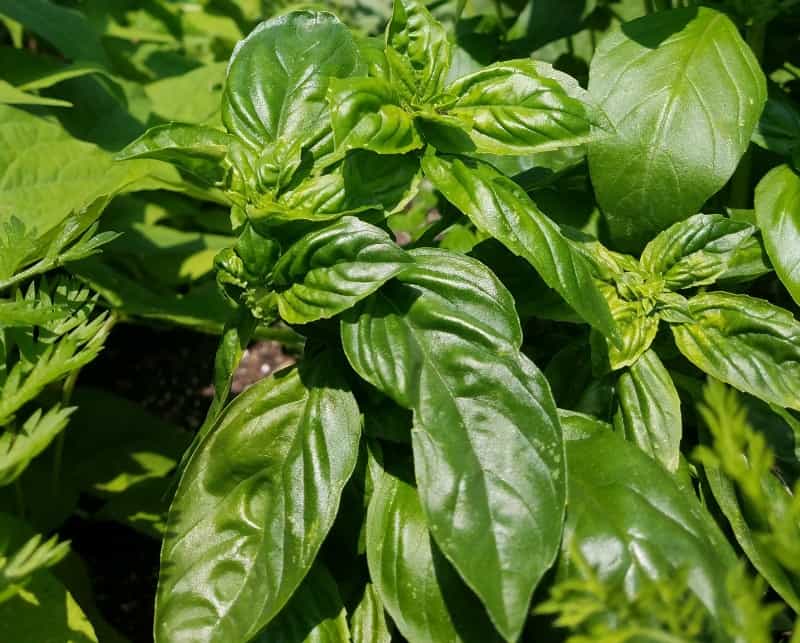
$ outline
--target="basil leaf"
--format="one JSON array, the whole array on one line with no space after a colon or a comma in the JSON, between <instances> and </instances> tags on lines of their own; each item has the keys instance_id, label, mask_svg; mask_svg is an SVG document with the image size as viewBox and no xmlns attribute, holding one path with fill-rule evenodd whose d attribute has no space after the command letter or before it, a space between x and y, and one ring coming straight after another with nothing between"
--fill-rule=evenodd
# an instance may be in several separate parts
<instances>
[{"instance_id":1,"label":"basil leaf","mask_svg":"<svg viewBox=\"0 0 800 643\"><path fill-rule=\"evenodd\" d=\"M689 309L696 323L671 326L678 348L685 357L706 373L741 390L778 405L800 410L800 325L789 312L762 300L742 295L720 292L699 295L689 300Z\"/></svg>"},{"instance_id":2,"label":"basil leaf","mask_svg":"<svg viewBox=\"0 0 800 643\"><path fill-rule=\"evenodd\" d=\"M705 201L726 184L746 150L766 99L766 82L757 60L728 17L711 9L700 7L660 12L629 22L602 41L591 62L589 90L612 122L618 134L589 143L589 161L592 180L611 233L621 249L636 251L656 233L699 210Z\"/></svg>"},{"instance_id":3,"label":"basil leaf","mask_svg":"<svg viewBox=\"0 0 800 643\"><path fill-rule=\"evenodd\" d=\"M214 428L200 444L187 465L170 509L156 600L156 642L247 641L275 617L306 575L337 513L341 491L355 467L360 430L359 411L335 359L324 353L307 357L298 368L286 369L252 386L227 408Z\"/></svg>"},{"instance_id":4,"label":"basil leaf","mask_svg":"<svg viewBox=\"0 0 800 643\"><path fill-rule=\"evenodd\" d=\"M365 149L381 154L400 154L422 147L423 143L417 131L412 115L401 106L399 97L390 83L381 79L373 78L351 78L332 82L329 96L335 145L337 150Z\"/></svg>"},{"instance_id":5,"label":"basil leaf","mask_svg":"<svg viewBox=\"0 0 800 643\"><path fill-rule=\"evenodd\" d=\"M641 257L641 267L654 274L662 275L668 288L673 289L687 288L710 284L727 271L737 251L755 232L755 228L749 224L714 214L710 215L698 214L674 225L657 235L645 248Z\"/></svg>"},{"instance_id":6,"label":"basil leaf","mask_svg":"<svg viewBox=\"0 0 800 643\"><path fill-rule=\"evenodd\" d=\"M682 490L670 475L637 448L612 433L602 432L587 439L566 442L569 472L568 513L558 572L559 577L568 577L578 571L572 567L569 552L576 548L604 584L620 586L632 599L646 580L668 580L681 571L686 571L689 588L719 621L736 621L736 609L726 587L727 571L737 561L729 545L696 499Z\"/></svg>"},{"instance_id":7,"label":"basil leaf","mask_svg":"<svg viewBox=\"0 0 800 643\"><path fill-rule=\"evenodd\" d=\"M598 433L612 431L611 425L591 415L564 409L558 409L559 418L562 426L564 439L565 441L586 439Z\"/></svg>"},{"instance_id":8,"label":"basil leaf","mask_svg":"<svg viewBox=\"0 0 800 643\"><path fill-rule=\"evenodd\" d=\"M353 614L351 621L352 643L391 643L392 639L391 633L386 622L384 608L379 594L371 583L367 583L363 596Z\"/></svg>"},{"instance_id":9,"label":"basil leaf","mask_svg":"<svg viewBox=\"0 0 800 643\"><path fill-rule=\"evenodd\" d=\"M391 82L404 99L418 105L426 104L443 90L451 62L452 48L445 29L430 13L422 0L395 0L392 17L386 29L386 54Z\"/></svg>"},{"instance_id":10,"label":"basil leaf","mask_svg":"<svg viewBox=\"0 0 800 643\"><path fill-rule=\"evenodd\" d=\"M117 159L122 160L138 158L151 158L171 163L211 185L217 184L225 177L225 168L222 163L234 138L224 132L209 127L171 123L151 128L136 140L131 143L116 155Z\"/></svg>"},{"instance_id":11,"label":"basil leaf","mask_svg":"<svg viewBox=\"0 0 800 643\"><path fill-rule=\"evenodd\" d=\"M279 291L278 304L281 318L290 323L305 323L337 315L376 290L384 283L413 263L413 259L390 239L387 233L354 217L344 217L332 225L304 236L287 250L276 264L272 274L272 284Z\"/></svg>"},{"instance_id":12,"label":"basil leaf","mask_svg":"<svg viewBox=\"0 0 800 643\"><path fill-rule=\"evenodd\" d=\"M678 470L680 455L680 443L682 435L682 422L679 396L671 377L654 350L649 349L639 359L620 375L617 385L619 408L617 420L623 435L649 455L661 463L667 471L674 473Z\"/></svg>"},{"instance_id":13,"label":"basil leaf","mask_svg":"<svg viewBox=\"0 0 800 643\"><path fill-rule=\"evenodd\" d=\"M425 175L446 198L471 219L478 228L488 233L502 243L513 253L523 257L534 266L548 286L556 290L579 315L606 336L614 336L616 330L607 302L596 285L587 262L561 233L557 225L545 216L519 186L486 163L459 158L446 158L426 153L422 163Z\"/></svg>"},{"instance_id":14,"label":"basil leaf","mask_svg":"<svg viewBox=\"0 0 800 643\"><path fill-rule=\"evenodd\" d=\"M266 629L253 639L250 643L349 643L350 637L345 608L336 583L330 573L320 562L316 562L284 608L273 620Z\"/></svg>"},{"instance_id":15,"label":"basil leaf","mask_svg":"<svg viewBox=\"0 0 800 643\"><path fill-rule=\"evenodd\" d=\"M257 150L280 139L303 145L319 144L331 135L326 96L331 79L348 77L357 73L360 65L358 47L348 29L331 13L312 11L296 11L262 23L237 45L231 57L222 103L222 120L229 132L240 137Z\"/></svg>"},{"instance_id":16,"label":"basil leaf","mask_svg":"<svg viewBox=\"0 0 800 643\"><path fill-rule=\"evenodd\" d=\"M462 641L481 643L497 640L497 636L485 616L485 611L441 553L431 538L417 491L411 484L387 472L383 472L374 491L368 508L366 533L368 566L376 589L399 631L411 643L458 643Z\"/></svg>"},{"instance_id":17,"label":"basil leaf","mask_svg":"<svg viewBox=\"0 0 800 643\"><path fill-rule=\"evenodd\" d=\"M770 171L758 184L755 194L755 209L758 225L761 230L767 253L781 281L796 303L800 301L800 178L788 165L782 165Z\"/></svg>"},{"instance_id":18,"label":"basil leaf","mask_svg":"<svg viewBox=\"0 0 800 643\"><path fill-rule=\"evenodd\" d=\"M564 479L561 434L555 407L547 382L533 364L519 353L521 331L510 294L483 265L471 259L441 250L422 249L412 252L416 263L351 312L342 322L342 339L349 361L358 374L401 405L414 410L413 448L416 474L423 505L432 534L445 555L482 600L499 632L508 640L516 639L525 621L531 594L557 552L564 506Z\"/></svg>"},{"instance_id":19,"label":"basil leaf","mask_svg":"<svg viewBox=\"0 0 800 643\"><path fill-rule=\"evenodd\" d=\"M770 87L768 97L756 131L753 135L752 141L765 149L772 151L790 160L800 147L800 108L780 89Z\"/></svg>"},{"instance_id":20,"label":"basil leaf","mask_svg":"<svg viewBox=\"0 0 800 643\"><path fill-rule=\"evenodd\" d=\"M442 104L444 113L464 121L470 144L463 149L442 149L442 151L471 152L506 155L526 155L580 145L594 138L590 127L606 123L605 116L590 104L588 95L572 77L554 70L550 64L529 60L518 60L494 64L457 80L447 88L446 95L456 97Z\"/></svg>"}]
</instances>

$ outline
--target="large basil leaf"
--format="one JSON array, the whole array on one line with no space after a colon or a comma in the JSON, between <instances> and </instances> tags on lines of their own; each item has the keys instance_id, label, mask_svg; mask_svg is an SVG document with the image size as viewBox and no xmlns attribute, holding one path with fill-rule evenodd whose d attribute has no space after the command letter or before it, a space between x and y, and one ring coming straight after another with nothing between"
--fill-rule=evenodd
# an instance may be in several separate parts
<instances>
[{"instance_id":1,"label":"large basil leaf","mask_svg":"<svg viewBox=\"0 0 800 643\"><path fill-rule=\"evenodd\" d=\"M782 165L769 172L758 184L755 195L755 209L758 225L761 230L766 250L778 276L796 302L800 302L800 178L788 165Z\"/></svg>"},{"instance_id":2,"label":"large basil leaf","mask_svg":"<svg viewBox=\"0 0 800 643\"><path fill-rule=\"evenodd\" d=\"M344 605L334 578L322 564L317 561L284 608L265 630L253 639L250 643L349 643L350 637Z\"/></svg>"},{"instance_id":3,"label":"large basil leaf","mask_svg":"<svg viewBox=\"0 0 800 643\"><path fill-rule=\"evenodd\" d=\"M596 285L587 262L562 234L557 226L542 213L522 188L486 163L459 158L447 158L427 154L423 160L423 169L426 175L446 198L469 217L477 227L489 233L514 253L528 260L551 288L555 289L578 313L581 317L598 329L603 335L613 337L616 329L607 302Z\"/></svg>"},{"instance_id":4,"label":"large basil leaf","mask_svg":"<svg viewBox=\"0 0 800 643\"><path fill-rule=\"evenodd\" d=\"M329 96L331 105L331 117L336 148L343 151L354 149L365 149L382 154L400 154L422 147L422 141L417 131L412 114L401 106L399 97L391 84L379 78L351 78L332 82Z\"/></svg>"},{"instance_id":5,"label":"large basil leaf","mask_svg":"<svg viewBox=\"0 0 800 643\"><path fill-rule=\"evenodd\" d=\"M587 94L574 79L554 69L548 64L527 59L494 64L457 80L447 88L447 96L453 98L444 104L445 113L464 121L471 145L467 149L446 151L472 151L491 154L525 155L579 145L588 142L592 137L591 126L604 124L605 120L601 113L591 105Z\"/></svg>"},{"instance_id":6,"label":"large basil leaf","mask_svg":"<svg viewBox=\"0 0 800 643\"><path fill-rule=\"evenodd\" d=\"M544 376L519 351L521 332L511 295L486 267L475 260L441 250L422 249L411 252L417 262L352 311L342 323L342 338L350 363L362 377L414 413L413 444L415 467L422 503L433 535L439 547L486 606L493 623L506 639L515 640L524 624L532 591L553 560L558 545L564 508L564 477L561 434L554 402Z\"/></svg>"},{"instance_id":7,"label":"large basil leaf","mask_svg":"<svg viewBox=\"0 0 800 643\"><path fill-rule=\"evenodd\" d=\"M393 14L386 31L386 56L390 73L391 82L404 99L418 105L425 104L442 91L450 66L452 54L452 48L445 29L430 13L422 0L395 0Z\"/></svg>"},{"instance_id":8,"label":"large basil leaf","mask_svg":"<svg viewBox=\"0 0 800 643\"><path fill-rule=\"evenodd\" d=\"M309 234L293 244L277 263L272 274L272 283L279 293L278 306L282 319L291 323L304 323L333 316L347 309L376 290L414 261L405 251L392 241L387 233L354 217L344 217L335 224Z\"/></svg>"},{"instance_id":9,"label":"large basil leaf","mask_svg":"<svg viewBox=\"0 0 800 643\"><path fill-rule=\"evenodd\" d=\"M714 214L710 215L698 214L674 225L657 235L645 248L641 257L641 266L650 273L662 275L668 288L677 289L693 287L710 284L727 271L738 250L755 232L755 228L750 224Z\"/></svg>"},{"instance_id":10,"label":"large basil leaf","mask_svg":"<svg viewBox=\"0 0 800 643\"><path fill-rule=\"evenodd\" d=\"M736 610L726 589L727 572L737 561L729 545L696 499L682 490L669 474L640 450L612 433L600 432L590 438L567 442L569 477L569 508L558 574L565 577L575 573L569 553L575 548L604 582L621 587L632 599L640 590L646 579L666 581L682 570L687 573L688 587L716 618L716 623L736 621Z\"/></svg>"},{"instance_id":11,"label":"large basil leaf","mask_svg":"<svg viewBox=\"0 0 800 643\"><path fill-rule=\"evenodd\" d=\"M766 83L758 62L734 25L724 14L702 7L659 12L633 21L617 29L601 43L591 63L589 90L615 126L617 134L591 142L589 149L590 168L595 191L614 238L622 249L638 250L657 232L698 211L704 202L727 183L748 145L766 99Z\"/></svg>"},{"instance_id":12,"label":"large basil leaf","mask_svg":"<svg viewBox=\"0 0 800 643\"><path fill-rule=\"evenodd\" d=\"M331 134L326 96L331 78L345 78L357 72L360 64L358 48L349 30L331 13L312 11L296 11L262 23L238 44L232 55L222 102L222 119L229 132L237 135L258 150L279 139L307 145L318 143Z\"/></svg>"},{"instance_id":13,"label":"large basil leaf","mask_svg":"<svg viewBox=\"0 0 800 643\"><path fill-rule=\"evenodd\" d=\"M156 642L249 641L282 609L307 572L337 513L341 492L355 465L361 424L355 400L340 376L341 366L332 356L323 353L309 356L298 368L287 369L254 385L233 402L193 454L183 474L169 514L167 533L162 550L161 571L156 606Z\"/></svg>"},{"instance_id":14,"label":"large basil leaf","mask_svg":"<svg viewBox=\"0 0 800 643\"><path fill-rule=\"evenodd\" d=\"M431 538L417 491L413 485L387 472L383 472L373 493L368 510L366 531L368 564L375 587L391 617L404 637L411 643L459 643L463 641L487 643L497 639L480 604L442 555Z\"/></svg>"},{"instance_id":15,"label":"large basil leaf","mask_svg":"<svg viewBox=\"0 0 800 643\"><path fill-rule=\"evenodd\" d=\"M353 613L351 621L351 630L353 643L391 643L392 639L391 633L386 622L384 607L379 594L371 583L367 583L361 600Z\"/></svg>"},{"instance_id":16,"label":"large basil leaf","mask_svg":"<svg viewBox=\"0 0 800 643\"><path fill-rule=\"evenodd\" d=\"M717 379L774 404L800 410L800 325L789 312L762 300L742 295L719 292L698 295L689 301L690 313L696 322L671 326L678 347L683 354L699 368Z\"/></svg>"},{"instance_id":17,"label":"large basil leaf","mask_svg":"<svg viewBox=\"0 0 800 643\"><path fill-rule=\"evenodd\" d=\"M670 376L655 351L651 349L646 352L620 376L617 385L617 392L619 403L619 412L618 421L625 437L657 460L669 471L674 473L678 469L680 453L680 443L682 435L682 423L679 396Z\"/></svg>"}]
</instances>

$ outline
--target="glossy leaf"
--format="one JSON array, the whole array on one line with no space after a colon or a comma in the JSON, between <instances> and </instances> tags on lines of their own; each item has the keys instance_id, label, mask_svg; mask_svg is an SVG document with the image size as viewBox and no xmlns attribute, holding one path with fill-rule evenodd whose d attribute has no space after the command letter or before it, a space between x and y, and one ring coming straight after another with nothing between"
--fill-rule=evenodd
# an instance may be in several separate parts
<instances>
[{"instance_id":1,"label":"glossy leaf","mask_svg":"<svg viewBox=\"0 0 800 643\"><path fill-rule=\"evenodd\" d=\"M401 106L399 97L390 83L378 78L352 78L332 82L330 91L331 115L336 150L365 149L381 154L401 154L420 148L423 144L415 125L413 115Z\"/></svg>"},{"instance_id":2,"label":"glossy leaf","mask_svg":"<svg viewBox=\"0 0 800 643\"><path fill-rule=\"evenodd\" d=\"M307 573L337 513L341 492L355 465L361 424L355 400L341 379L339 364L328 354L311 355L299 368L285 370L252 386L232 403L194 453L184 471L169 514L156 607L156 641L160 643L249 640L279 613Z\"/></svg>"},{"instance_id":3,"label":"glossy leaf","mask_svg":"<svg viewBox=\"0 0 800 643\"><path fill-rule=\"evenodd\" d=\"M697 212L705 201L727 183L745 152L766 100L766 83L758 62L728 17L711 9L701 7L659 12L623 25L602 41L591 63L589 90L615 126L617 134L589 144L589 159L592 178L599 202L617 245L626 250L639 250L655 233Z\"/></svg>"},{"instance_id":4,"label":"glossy leaf","mask_svg":"<svg viewBox=\"0 0 800 643\"><path fill-rule=\"evenodd\" d=\"M359 68L358 48L348 29L333 15L325 12L295 11L262 23L238 44L232 55L222 105L222 119L229 132L237 135L258 150L279 139L307 145L317 143L331 134L326 97L330 79L352 76Z\"/></svg>"},{"instance_id":5,"label":"glossy leaf","mask_svg":"<svg viewBox=\"0 0 800 643\"><path fill-rule=\"evenodd\" d=\"M778 276L795 301L800 303L800 177L786 164L774 169L765 176L757 186L755 196L755 209L758 225L761 230L766 250Z\"/></svg>"},{"instance_id":6,"label":"glossy leaf","mask_svg":"<svg viewBox=\"0 0 800 643\"><path fill-rule=\"evenodd\" d=\"M518 185L485 163L457 158L445 158L428 154L423 158L423 169L426 176L446 198L469 217L477 227L489 233L514 253L527 259L550 287L556 290L579 315L606 336L614 336L615 326L607 303L595 284L589 266L581 255Z\"/></svg>"},{"instance_id":7,"label":"glossy leaf","mask_svg":"<svg viewBox=\"0 0 800 643\"><path fill-rule=\"evenodd\" d=\"M380 597L373 584L367 583L363 596L353 614L351 621L351 630L353 643L391 643L392 637L387 624L383 604Z\"/></svg>"},{"instance_id":8,"label":"glossy leaf","mask_svg":"<svg viewBox=\"0 0 800 643\"><path fill-rule=\"evenodd\" d=\"M720 621L736 622L736 609L726 587L727 571L737 561L732 550L698 501L683 491L668 473L636 447L625 442L613 433L600 433L590 438L566 442L569 471L569 509L558 574L562 578L574 574L569 553L575 547L603 582L622 585L629 598L635 597L648 580L672 579L680 571L687 573L688 586L717 620L713 627L720 627Z\"/></svg>"},{"instance_id":9,"label":"glossy leaf","mask_svg":"<svg viewBox=\"0 0 800 643\"><path fill-rule=\"evenodd\" d=\"M667 287L673 289L687 288L710 284L727 272L738 250L755 233L755 228L747 223L730 219L719 215L707 215L699 214L674 225L657 235L645 248L641 257L641 265L646 271L663 276Z\"/></svg>"},{"instance_id":10,"label":"glossy leaf","mask_svg":"<svg viewBox=\"0 0 800 643\"><path fill-rule=\"evenodd\" d=\"M401 93L404 98L416 104L425 104L442 91L450 66L452 55L452 47L445 29L430 13L422 0L394 0L393 14L386 31L386 54L392 85Z\"/></svg>"},{"instance_id":11,"label":"glossy leaf","mask_svg":"<svg viewBox=\"0 0 800 643\"><path fill-rule=\"evenodd\" d=\"M800 147L800 108L780 89L770 88L768 98L757 129L753 136L753 142L766 149L790 159Z\"/></svg>"},{"instance_id":12,"label":"glossy leaf","mask_svg":"<svg viewBox=\"0 0 800 643\"><path fill-rule=\"evenodd\" d=\"M497 639L476 597L469 591L441 553L431 537L417 491L412 484L387 472L383 472L372 495L367 516L367 557L371 576L378 594L401 634L411 643L429 643L489 642Z\"/></svg>"},{"instance_id":13,"label":"glossy leaf","mask_svg":"<svg viewBox=\"0 0 800 643\"><path fill-rule=\"evenodd\" d=\"M443 149L443 151L470 152L505 155L526 155L580 145L593 139L592 126L605 125L605 118L590 102L589 96L574 79L544 63L531 60L519 60L494 64L459 79L447 88L447 95L455 97L444 102L443 107L446 114L464 121L470 144L463 149Z\"/></svg>"},{"instance_id":14,"label":"glossy leaf","mask_svg":"<svg viewBox=\"0 0 800 643\"><path fill-rule=\"evenodd\" d=\"M690 312L696 322L671 326L678 348L696 366L713 377L764 400L781 406L800 410L800 325L789 312L763 300L731 293L715 292L698 295L689 301Z\"/></svg>"},{"instance_id":15,"label":"glossy leaf","mask_svg":"<svg viewBox=\"0 0 800 643\"><path fill-rule=\"evenodd\" d=\"M428 524L439 547L486 606L494 625L510 641L518 636L526 617L531 593L553 559L560 537L564 484L561 431L547 381L530 361L519 353L521 334L511 295L481 263L446 251L422 249L412 252L416 263L355 309L342 323L342 337L348 359L358 374L403 406L414 410L413 444L416 475Z\"/></svg>"},{"instance_id":16,"label":"glossy leaf","mask_svg":"<svg viewBox=\"0 0 800 643\"><path fill-rule=\"evenodd\" d=\"M677 471L680 457L680 443L682 435L682 423L680 401L676 388L667 370L654 350L650 349L646 352L620 376L617 385L617 392L619 403L619 422L623 435L649 455L661 463L667 471L673 473Z\"/></svg>"},{"instance_id":17,"label":"glossy leaf","mask_svg":"<svg viewBox=\"0 0 800 643\"><path fill-rule=\"evenodd\" d=\"M332 225L307 235L292 245L276 264L272 273L272 283L279 290L278 304L281 318L290 323L305 323L339 314L370 294L413 262L412 258L391 240L385 231L353 217L344 217Z\"/></svg>"}]
</instances>

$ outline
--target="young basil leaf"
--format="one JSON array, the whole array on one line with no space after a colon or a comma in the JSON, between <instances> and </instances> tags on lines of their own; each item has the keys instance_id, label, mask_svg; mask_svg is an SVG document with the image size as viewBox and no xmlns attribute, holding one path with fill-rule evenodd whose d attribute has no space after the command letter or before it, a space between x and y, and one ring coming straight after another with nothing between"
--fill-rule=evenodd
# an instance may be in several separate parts
<instances>
[{"instance_id":1,"label":"young basil leaf","mask_svg":"<svg viewBox=\"0 0 800 643\"><path fill-rule=\"evenodd\" d=\"M458 643L464 642L490 643L498 638L485 616L485 611L444 557L432 540L417 491L409 482L384 471L381 476L370 501L367 517L367 558L371 577L380 598L403 636L411 643Z\"/></svg>"},{"instance_id":2,"label":"young basil leaf","mask_svg":"<svg viewBox=\"0 0 800 643\"><path fill-rule=\"evenodd\" d=\"M392 637L386 621L383 603L373 584L367 583L363 596L361 600L353 613L351 620L352 643L391 643Z\"/></svg>"},{"instance_id":3,"label":"young basil leaf","mask_svg":"<svg viewBox=\"0 0 800 643\"><path fill-rule=\"evenodd\" d=\"M151 158L171 163L211 185L216 185L224 178L226 169L222 164L233 141L233 137L221 131L209 127L171 123L152 128L115 155L118 160L141 158Z\"/></svg>"},{"instance_id":4,"label":"young basil leaf","mask_svg":"<svg viewBox=\"0 0 800 643\"><path fill-rule=\"evenodd\" d=\"M327 227L304 236L287 250L276 264L272 274L272 284L278 291L278 306L282 320L291 323L305 323L337 315L369 295L414 262L410 255L392 241L387 233L354 217L347 216Z\"/></svg>"},{"instance_id":5,"label":"young basil leaf","mask_svg":"<svg viewBox=\"0 0 800 643\"><path fill-rule=\"evenodd\" d=\"M329 96L335 145L337 150L365 149L381 154L401 154L420 148L423 144L415 125L413 115L401 106L399 98L394 88L389 82L376 78L351 78L332 82Z\"/></svg>"},{"instance_id":6,"label":"young basil leaf","mask_svg":"<svg viewBox=\"0 0 800 643\"><path fill-rule=\"evenodd\" d=\"M687 572L688 587L716 619L714 627L720 628L723 622L737 622L737 611L726 586L727 571L737 561L730 546L697 500L683 491L668 473L640 450L613 433L601 432L591 438L566 442L569 473L569 509L558 573L560 579L580 573L573 566L569 552L575 548L603 582L624 587L630 598L634 598L646 580L669 580L682 570Z\"/></svg>"},{"instance_id":7,"label":"young basil leaf","mask_svg":"<svg viewBox=\"0 0 800 643\"><path fill-rule=\"evenodd\" d=\"M705 201L727 183L746 150L766 99L766 82L755 56L740 36L737 28L725 15L704 7L659 12L624 24L602 42L591 62L589 90L615 126L617 134L590 143L589 160L593 184L613 237L624 250L638 250L658 231L698 211Z\"/></svg>"},{"instance_id":8,"label":"young basil leaf","mask_svg":"<svg viewBox=\"0 0 800 643\"><path fill-rule=\"evenodd\" d=\"M445 29L430 13L422 0L395 0L393 14L386 31L386 55L392 84L405 100L416 105L422 105L429 102L443 90L451 62L452 47Z\"/></svg>"},{"instance_id":9,"label":"young basil leaf","mask_svg":"<svg viewBox=\"0 0 800 643\"><path fill-rule=\"evenodd\" d=\"M689 300L689 310L696 322L671 326L676 343L682 354L699 368L713 377L777 405L800 410L800 325L789 312L763 300L731 293L714 292L699 295Z\"/></svg>"},{"instance_id":10,"label":"young basil leaf","mask_svg":"<svg viewBox=\"0 0 800 643\"><path fill-rule=\"evenodd\" d=\"M564 441L586 439L598 433L607 432L611 432L613 429L611 425L591 415L564 409L557 409L563 432Z\"/></svg>"},{"instance_id":11,"label":"young basil leaf","mask_svg":"<svg viewBox=\"0 0 800 643\"><path fill-rule=\"evenodd\" d=\"M778 276L796 302L800 302L800 178L788 165L782 165L770 171L758 184L755 194L755 212L766 250Z\"/></svg>"},{"instance_id":12,"label":"young basil leaf","mask_svg":"<svg viewBox=\"0 0 800 643\"><path fill-rule=\"evenodd\" d=\"M232 403L189 460L170 509L167 532L162 551L161 574L156 598L156 642L248 641L279 613L308 571L336 515L342 490L356 464L360 431L359 408L342 377L339 362L325 352L305 359L298 368L286 369L252 386Z\"/></svg>"},{"instance_id":13,"label":"young basil leaf","mask_svg":"<svg viewBox=\"0 0 800 643\"><path fill-rule=\"evenodd\" d=\"M662 275L668 288L675 289L687 288L710 284L726 272L737 251L755 232L755 228L747 223L730 219L716 214L709 215L699 214L673 225L659 234L646 245L641 257L641 267L654 274Z\"/></svg>"},{"instance_id":14,"label":"young basil leaf","mask_svg":"<svg viewBox=\"0 0 800 643\"><path fill-rule=\"evenodd\" d=\"M350 637L345 608L334 578L321 562L315 562L305 578L286 605L262 632L250 641L250 643L349 643Z\"/></svg>"},{"instance_id":15,"label":"young basil leaf","mask_svg":"<svg viewBox=\"0 0 800 643\"><path fill-rule=\"evenodd\" d=\"M561 435L555 406L545 378L519 351L521 332L510 294L482 263L442 250L422 249L412 252L416 263L355 309L342 321L342 339L350 364L365 379L401 405L414 410L413 448L416 474L428 524L439 547L482 600L499 632L508 640L516 640L525 621L532 591L553 560L558 545L564 506L564 478Z\"/></svg>"},{"instance_id":16,"label":"young basil leaf","mask_svg":"<svg viewBox=\"0 0 800 643\"><path fill-rule=\"evenodd\" d=\"M295 11L262 23L237 45L231 57L222 104L222 120L229 132L239 136L257 151L280 139L306 146L313 146L331 135L326 96L331 78L344 78L360 72L360 61L358 47L349 30L333 14L316 11Z\"/></svg>"},{"instance_id":17,"label":"young basil leaf","mask_svg":"<svg viewBox=\"0 0 800 643\"><path fill-rule=\"evenodd\" d=\"M649 349L639 359L620 375L617 385L619 408L616 420L626 438L637 445L646 453L661 463L667 471L674 473L678 469L680 454L680 443L682 435L682 422L679 396L671 377L654 350Z\"/></svg>"},{"instance_id":18,"label":"young basil leaf","mask_svg":"<svg viewBox=\"0 0 800 643\"><path fill-rule=\"evenodd\" d=\"M569 76L553 69L549 64L530 60L516 60L492 65L457 80L447 88L445 101L440 108L445 114L462 120L469 139L463 149L446 149L436 145L444 152L473 152L504 155L526 155L580 145L593 139L592 126L607 126L607 121L600 111L593 107L586 92Z\"/></svg>"},{"instance_id":19,"label":"young basil leaf","mask_svg":"<svg viewBox=\"0 0 800 643\"><path fill-rule=\"evenodd\" d=\"M503 244L512 252L528 260L551 288L555 289L579 315L606 336L615 337L616 329L608 304L596 285L587 262L562 234L557 226L541 212L522 188L486 163L459 158L446 158L427 153L422 162L425 175L446 198L469 217L478 228L487 232Z\"/></svg>"}]
</instances>

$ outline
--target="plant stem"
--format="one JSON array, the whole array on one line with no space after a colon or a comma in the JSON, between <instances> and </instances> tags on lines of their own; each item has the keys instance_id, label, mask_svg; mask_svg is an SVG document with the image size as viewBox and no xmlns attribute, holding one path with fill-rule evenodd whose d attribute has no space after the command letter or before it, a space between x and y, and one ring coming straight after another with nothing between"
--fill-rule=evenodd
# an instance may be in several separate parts
<instances>
[{"instance_id":1,"label":"plant stem","mask_svg":"<svg viewBox=\"0 0 800 643\"><path fill-rule=\"evenodd\" d=\"M752 168L752 145L750 145L741 160L731 181L729 200L729 206L735 208L748 208L751 204L750 200L751 192L750 187ZM748 28L747 41L760 64L763 57L767 23L754 23Z\"/></svg>"}]
</instances>

